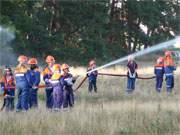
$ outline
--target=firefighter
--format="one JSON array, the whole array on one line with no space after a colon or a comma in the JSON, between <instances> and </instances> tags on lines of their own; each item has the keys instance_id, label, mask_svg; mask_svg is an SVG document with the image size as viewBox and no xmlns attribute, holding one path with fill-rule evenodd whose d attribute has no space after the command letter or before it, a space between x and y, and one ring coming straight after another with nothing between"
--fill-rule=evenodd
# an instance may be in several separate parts
<instances>
[{"instance_id":1,"label":"firefighter","mask_svg":"<svg viewBox=\"0 0 180 135\"><path fill-rule=\"evenodd\" d=\"M1 87L4 92L4 106L6 110L6 111L10 111L14 110L14 104L15 88L15 82L14 77L12 71L10 67L7 67L5 70L5 74L2 79L1 82Z\"/></svg>"},{"instance_id":2,"label":"firefighter","mask_svg":"<svg viewBox=\"0 0 180 135\"><path fill-rule=\"evenodd\" d=\"M50 55L46 57L46 61L47 65L44 69L42 73L43 77L43 79L46 85L46 90L45 88L46 94L46 106L48 109L52 109L53 105L53 94L52 96L53 88L48 86L51 86L50 81L51 78L53 74L53 66L55 62L55 60L53 56Z\"/></svg>"},{"instance_id":3,"label":"firefighter","mask_svg":"<svg viewBox=\"0 0 180 135\"><path fill-rule=\"evenodd\" d=\"M51 84L53 89L53 94L52 92L53 98L53 110L55 111L59 111L61 109L63 102L63 90L62 86L60 82L61 76L61 69L60 64L54 64L53 67L53 74L50 81Z\"/></svg>"},{"instance_id":4,"label":"firefighter","mask_svg":"<svg viewBox=\"0 0 180 135\"><path fill-rule=\"evenodd\" d=\"M135 83L137 76L137 71L136 71L138 67L137 63L135 62L133 57L131 56L128 57L127 71L128 69L127 74L127 93L132 93L135 89Z\"/></svg>"},{"instance_id":5,"label":"firefighter","mask_svg":"<svg viewBox=\"0 0 180 135\"><path fill-rule=\"evenodd\" d=\"M29 108L29 85L30 75L28 71L27 60L28 60L26 56L22 55L21 54L18 58L18 61L19 63L15 69L15 76L16 86L17 90L18 100L16 108L17 113L18 112L22 110L23 111L27 111Z\"/></svg>"},{"instance_id":6,"label":"firefighter","mask_svg":"<svg viewBox=\"0 0 180 135\"><path fill-rule=\"evenodd\" d=\"M164 65L164 69L166 80L166 88L168 93L171 93L173 88L174 88L174 74L173 73L175 69L176 71L176 66L175 66L173 58L172 60L171 51L167 51L165 52Z\"/></svg>"},{"instance_id":7,"label":"firefighter","mask_svg":"<svg viewBox=\"0 0 180 135\"><path fill-rule=\"evenodd\" d=\"M74 96L73 89L72 87L75 82L76 78L71 75L73 74L69 73L69 66L67 64L63 64L61 70L62 68L63 74L62 74L63 76L61 80L61 82L63 86L64 93L63 108L73 107L74 103Z\"/></svg>"},{"instance_id":8,"label":"firefighter","mask_svg":"<svg viewBox=\"0 0 180 135\"><path fill-rule=\"evenodd\" d=\"M40 72L38 66L37 67L38 62L36 58L31 58L30 60L29 58L28 64L30 65L30 69L29 72L31 77L30 78L30 85L29 83L30 87L29 100L29 105L30 109L32 107L38 107L38 86L40 82Z\"/></svg>"},{"instance_id":9,"label":"firefighter","mask_svg":"<svg viewBox=\"0 0 180 135\"><path fill-rule=\"evenodd\" d=\"M163 57L159 57L157 60L157 63L154 67L154 73L156 76L156 90L157 92L161 92L163 80L164 72L164 58Z\"/></svg>"},{"instance_id":10,"label":"firefighter","mask_svg":"<svg viewBox=\"0 0 180 135\"><path fill-rule=\"evenodd\" d=\"M94 88L94 92L97 93L97 83L96 85L97 81L98 71L95 71L91 72L87 74L89 82L88 90L90 94ZM93 60L92 59L89 63L89 68L88 66L87 72L88 72L96 68L96 62Z\"/></svg>"}]
</instances>

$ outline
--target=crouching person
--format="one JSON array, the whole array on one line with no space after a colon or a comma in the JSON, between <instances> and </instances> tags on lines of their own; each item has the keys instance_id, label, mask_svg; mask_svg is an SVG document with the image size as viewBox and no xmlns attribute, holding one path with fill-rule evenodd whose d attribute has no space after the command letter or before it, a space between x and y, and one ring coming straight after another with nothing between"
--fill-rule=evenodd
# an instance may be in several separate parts
<instances>
[{"instance_id":1,"label":"crouching person","mask_svg":"<svg viewBox=\"0 0 180 135\"><path fill-rule=\"evenodd\" d=\"M61 81L61 82L63 86L64 93L63 108L73 107L74 103L74 96L73 89L72 87L75 82L76 79L72 76L73 75L69 73L69 66L67 64L63 64L61 70L62 68L63 74Z\"/></svg>"},{"instance_id":2,"label":"crouching person","mask_svg":"<svg viewBox=\"0 0 180 135\"><path fill-rule=\"evenodd\" d=\"M2 79L1 83L1 87L4 92L4 103L3 108L4 106L6 111L10 111L14 110L14 104L15 88L15 84L13 74L11 68L6 68L5 70L5 74Z\"/></svg>"},{"instance_id":3,"label":"crouching person","mask_svg":"<svg viewBox=\"0 0 180 135\"><path fill-rule=\"evenodd\" d=\"M129 56L128 59L127 70L128 68L127 77L127 93L132 93L135 89L135 83L137 76L137 72L136 71L138 67L137 63L135 62L133 57L131 56Z\"/></svg>"},{"instance_id":4,"label":"crouching person","mask_svg":"<svg viewBox=\"0 0 180 135\"><path fill-rule=\"evenodd\" d=\"M174 71L175 69L176 71L176 67L172 58L171 53L170 51L166 51L165 53L164 64L164 70L166 78L166 88L168 93L171 93L173 88L174 88L174 73L173 75Z\"/></svg>"},{"instance_id":5,"label":"crouching person","mask_svg":"<svg viewBox=\"0 0 180 135\"><path fill-rule=\"evenodd\" d=\"M157 63L154 67L154 73L156 76L156 90L157 92L161 92L163 80L164 72L164 62L163 64L164 60L163 57L159 57L157 60Z\"/></svg>"},{"instance_id":6,"label":"crouching person","mask_svg":"<svg viewBox=\"0 0 180 135\"><path fill-rule=\"evenodd\" d=\"M54 64L53 67L53 74L50 81L51 84L53 89L53 94L52 92L53 98L53 110L55 111L59 111L61 108L63 104L63 88L60 82L61 77L61 73L60 71L61 69L59 64Z\"/></svg>"},{"instance_id":7,"label":"crouching person","mask_svg":"<svg viewBox=\"0 0 180 135\"><path fill-rule=\"evenodd\" d=\"M97 80L98 72L96 71L92 71L94 72L91 72L87 74L89 82L88 90L90 94L94 88L94 92L97 93ZM94 60L92 60L89 62L89 66L87 70L88 72L96 68L96 64Z\"/></svg>"},{"instance_id":8,"label":"crouching person","mask_svg":"<svg viewBox=\"0 0 180 135\"><path fill-rule=\"evenodd\" d=\"M28 81L30 77L28 70L27 63L27 57L22 55L18 57L18 61L19 63L15 70L15 77L17 92L18 100L17 104L16 109L17 112L22 111L27 111L29 108L29 83Z\"/></svg>"},{"instance_id":9,"label":"crouching person","mask_svg":"<svg viewBox=\"0 0 180 135\"><path fill-rule=\"evenodd\" d=\"M40 82L40 74L38 66L37 67L38 62L36 58L32 58L30 59L29 59L28 63L30 66L30 71L29 69L30 77L30 82L29 80L30 84L28 85L30 85L29 100L29 106L30 108L33 107L35 108L38 107L38 86Z\"/></svg>"}]
</instances>

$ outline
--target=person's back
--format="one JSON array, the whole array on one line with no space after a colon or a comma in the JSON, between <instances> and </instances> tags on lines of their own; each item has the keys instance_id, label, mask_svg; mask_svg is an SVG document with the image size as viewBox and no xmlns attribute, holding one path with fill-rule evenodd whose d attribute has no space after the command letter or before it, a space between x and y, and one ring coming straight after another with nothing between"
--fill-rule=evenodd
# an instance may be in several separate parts
<instances>
[{"instance_id":1,"label":"person's back","mask_svg":"<svg viewBox=\"0 0 180 135\"><path fill-rule=\"evenodd\" d=\"M166 51L165 53L164 64L164 71L166 78L166 86L167 92L172 92L172 90L174 87L174 76L173 73L175 69L176 71L176 65L175 67L174 61L171 56L171 52L170 51Z\"/></svg>"},{"instance_id":2,"label":"person's back","mask_svg":"<svg viewBox=\"0 0 180 135\"><path fill-rule=\"evenodd\" d=\"M163 79L164 73L164 61L163 57L159 57L157 60L157 64L155 64L154 69L154 73L156 76L156 90L157 92L161 92Z\"/></svg>"},{"instance_id":3,"label":"person's back","mask_svg":"<svg viewBox=\"0 0 180 135\"><path fill-rule=\"evenodd\" d=\"M28 104L29 94L29 84L30 76L28 68L27 64L26 66L27 61L27 57L23 55L22 55L18 57L18 61L19 63L15 70L15 77L16 83L16 87L18 91L18 102L16 107L16 111L22 111L20 110L27 111L29 108Z\"/></svg>"}]
</instances>

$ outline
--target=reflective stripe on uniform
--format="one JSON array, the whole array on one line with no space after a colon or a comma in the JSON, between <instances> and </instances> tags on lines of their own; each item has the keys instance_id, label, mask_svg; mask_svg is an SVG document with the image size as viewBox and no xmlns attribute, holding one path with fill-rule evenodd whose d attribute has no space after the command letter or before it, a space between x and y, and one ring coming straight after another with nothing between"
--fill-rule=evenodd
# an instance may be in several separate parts
<instances>
[{"instance_id":1,"label":"reflective stripe on uniform","mask_svg":"<svg viewBox=\"0 0 180 135\"><path fill-rule=\"evenodd\" d=\"M22 74L15 74L16 77L21 77L25 75L21 73Z\"/></svg>"},{"instance_id":2,"label":"reflective stripe on uniform","mask_svg":"<svg viewBox=\"0 0 180 135\"><path fill-rule=\"evenodd\" d=\"M53 84L61 82L58 80L51 80L50 82Z\"/></svg>"},{"instance_id":3,"label":"reflective stripe on uniform","mask_svg":"<svg viewBox=\"0 0 180 135\"><path fill-rule=\"evenodd\" d=\"M161 67L156 67L156 69L160 70L164 69Z\"/></svg>"},{"instance_id":4,"label":"reflective stripe on uniform","mask_svg":"<svg viewBox=\"0 0 180 135\"><path fill-rule=\"evenodd\" d=\"M169 73L164 75L169 76L173 75L173 73Z\"/></svg>"}]
</instances>

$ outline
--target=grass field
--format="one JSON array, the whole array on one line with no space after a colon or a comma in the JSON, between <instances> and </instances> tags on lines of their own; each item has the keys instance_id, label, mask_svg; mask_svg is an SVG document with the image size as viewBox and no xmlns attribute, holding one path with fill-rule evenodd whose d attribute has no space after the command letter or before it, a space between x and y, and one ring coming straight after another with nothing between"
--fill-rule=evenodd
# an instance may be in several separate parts
<instances>
[{"instance_id":1,"label":"grass field","mask_svg":"<svg viewBox=\"0 0 180 135\"><path fill-rule=\"evenodd\" d=\"M6 111L0 112L0 134L3 135L72 135L180 135L180 76L179 71L177 73L176 71L175 88L176 93L168 96L164 88L161 94L156 93L154 89L154 80L146 80L148 81L140 80L137 81L136 91L131 95L125 94L126 82L126 78L112 77L98 77L98 94L93 94L91 95L87 93L87 82L75 93L76 99L75 107L70 110L64 110L60 112L50 112L45 109L45 104L42 97L44 93L43 90L40 90L40 101L38 110L31 110L26 113L4 112ZM140 71L140 73L145 73L143 72L149 70L148 74L153 72L150 72L152 68L148 68ZM118 72L124 71L126 69L122 69L117 71ZM76 71L78 72L84 69L80 69ZM106 70L109 72L115 72L110 70ZM77 83L81 80L81 77Z\"/></svg>"}]
</instances>

